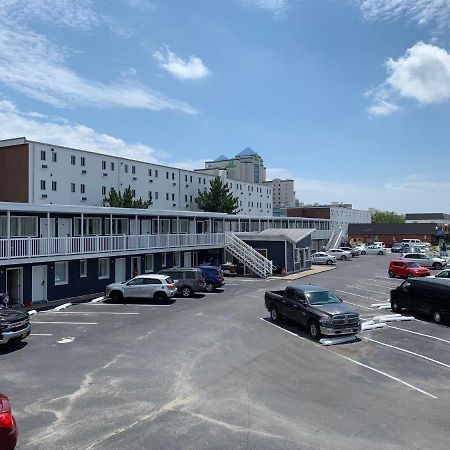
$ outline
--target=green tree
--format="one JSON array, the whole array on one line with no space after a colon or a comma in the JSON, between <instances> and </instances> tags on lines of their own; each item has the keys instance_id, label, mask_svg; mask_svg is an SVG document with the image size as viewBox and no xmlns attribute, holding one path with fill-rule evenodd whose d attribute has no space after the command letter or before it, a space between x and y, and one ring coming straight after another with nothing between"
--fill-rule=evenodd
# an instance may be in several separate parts
<instances>
[{"instance_id":1,"label":"green tree","mask_svg":"<svg viewBox=\"0 0 450 450\"><path fill-rule=\"evenodd\" d=\"M210 189L204 192L198 191L198 195L195 200L200 210L211 212L218 212L232 214L236 214L237 212L239 202L238 198L233 196L229 189L228 185L224 185L219 176L210 181Z\"/></svg>"},{"instance_id":2,"label":"green tree","mask_svg":"<svg viewBox=\"0 0 450 450\"><path fill-rule=\"evenodd\" d=\"M145 209L149 208L152 204L152 199L151 194L149 200L144 200L140 197L137 199L134 198L131 186L129 186L124 190L123 194L119 191L117 191L112 187L108 195L103 199L103 203L105 206L127 208Z\"/></svg>"},{"instance_id":3,"label":"green tree","mask_svg":"<svg viewBox=\"0 0 450 450\"><path fill-rule=\"evenodd\" d=\"M403 215L398 214L393 211L376 211L372 216L372 223L381 223L390 224L405 223L405 219Z\"/></svg>"}]
</instances>

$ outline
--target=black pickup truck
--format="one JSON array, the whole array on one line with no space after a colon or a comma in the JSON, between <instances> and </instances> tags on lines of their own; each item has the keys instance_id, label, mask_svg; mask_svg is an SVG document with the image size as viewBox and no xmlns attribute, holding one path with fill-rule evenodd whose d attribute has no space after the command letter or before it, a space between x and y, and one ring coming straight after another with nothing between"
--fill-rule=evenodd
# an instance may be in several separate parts
<instances>
[{"instance_id":1,"label":"black pickup truck","mask_svg":"<svg viewBox=\"0 0 450 450\"><path fill-rule=\"evenodd\" d=\"M29 314L26 312L8 308L0 308L0 347L7 344L25 339L30 334L31 328L29 317Z\"/></svg>"},{"instance_id":2,"label":"black pickup truck","mask_svg":"<svg viewBox=\"0 0 450 450\"><path fill-rule=\"evenodd\" d=\"M361 322L359 318L359 314L352 308L346 304L331 291L318 286L297 284L299 285L291 285L284 290L280 291L266 291L265 296L265 305L270 314L272 321L276 322L280 321L283 317L294 321L305 327L307 327L312 338L318 340L322 335L329 336L356 334L361 330Z\"/></svg>"}]
</instances>

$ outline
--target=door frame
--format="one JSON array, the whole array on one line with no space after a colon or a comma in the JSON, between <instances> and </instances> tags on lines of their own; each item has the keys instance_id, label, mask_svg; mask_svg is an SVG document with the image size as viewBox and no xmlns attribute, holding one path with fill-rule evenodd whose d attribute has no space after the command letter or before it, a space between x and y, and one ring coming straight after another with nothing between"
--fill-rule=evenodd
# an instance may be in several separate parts
<instances>
[{"instance_id":1,"label":"door frame","mask_svg":"<svg viewBox=\"0 0 450 450\"><path fill-rule=\"evenodd\" d=\"M141 257L139 256L131 256L131 263L130 268L131 278L134 278L135 275L132 274L134 274L133 267L134 266L133 261L137 260L138 262L137 266L138 268L138 275L140 275L142 273L141 268Z\"/></svg>"},{"instance_id":2,"label":"door frame","mask_svg":"<svg viewBox=\"0 0 450 450\"><path fill-rule=\"evenodd\" d=\"M118 257L120 258L115 258L114 263L114 278L115 282L127 281L126 278L126 257ZM118 265L122 264L123 261L123 274L125 278L126 279L118 281L117 278L117 269ZM120 261L120 264L118 264L118 261Z\"/></svg>"},{"instance_id":3,"label":"door frame","mask_svg":"<svg viewBox=\"0 0 450 450\"><path fill-rule=\"evenodd\" d=\"M48 286L47 282L48 278L48 272L47 264L40 264L32 266L32 293L32 303L34 303L47 300L48 292ZM44 299L35 301L34 297L33 299L34 283L33 273L35 267L44 267L45 269L44 273L45 291Z\"/></svg>"},{"instance_id":4,"label":"door frame","mask_svg":"<svg viewBox=\"0 0 450 450\"><path fill-rule=\"evenodd\" d=\"M24 301L23 296L23 267L17 267L13 268L7 268L6 271L6 291L8 294L8 272L12 272L15 271L18 273L19 287L19 302L16 304L23 304ZM11 300L11 296L10 299L10 304L12 304Z\"/></svg>"}]
</instances>

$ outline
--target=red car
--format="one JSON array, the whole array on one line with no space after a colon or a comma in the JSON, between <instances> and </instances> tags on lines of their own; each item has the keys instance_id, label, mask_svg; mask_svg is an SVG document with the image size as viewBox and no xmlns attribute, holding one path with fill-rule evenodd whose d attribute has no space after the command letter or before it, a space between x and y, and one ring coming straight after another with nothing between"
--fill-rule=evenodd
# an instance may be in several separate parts
<instances>
[{"instance_id":1,"label":"red car","mask_svg":"<svg viewBox=\"0 0 450 450\"><path fill-rule=\"evenodd\" d=\"M417 262L415 262L404 260L392 260L390 263L388 273L389 277L393 278L397 276L405 278L416 277L425 277L430 275L430 271L428 268L420 266Z\"/></svg>"},{"instance_id":2,"label":"red car","mask_svg":"<svg viewBox=\"0 0 450 450\"><path fill-rule=\"evenodd\" d=\"M10 403L8 398L2 394L0 394L0 450L12 450L15 448L17 441L17 428L16 423L11 411Z\"/></svg>"}]
</instances>

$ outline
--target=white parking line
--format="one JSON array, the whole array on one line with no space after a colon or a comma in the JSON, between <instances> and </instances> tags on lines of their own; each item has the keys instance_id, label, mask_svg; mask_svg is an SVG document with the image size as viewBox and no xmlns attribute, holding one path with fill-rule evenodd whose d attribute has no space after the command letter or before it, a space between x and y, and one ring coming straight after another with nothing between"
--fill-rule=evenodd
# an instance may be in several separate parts
<instances>
[{"instance_id":1,"label":"white parking line","mask_svg":"<svg viewBox=\"0 0 450 450\"><path fill-rule=\"evenodd\" d=\"M390 328L414 334L419 335L436 340L450 344L450 341L445 339L440 338L422 333L410 330L404 329L397 327L389 325L388 324L388 328Z\"/></svg>"},{"instance_id":2,"label":"white parking line","mask_svg":"<svg viewBox=\"0 0 450 450\"><path fill-rule=\"evenodd\" d=\"M53 334L39 333L30 333L30 336L53 336Z\"/></svg>"},{"instance_id":3,"label":"white parking line","mask_svg":"<svg viewBox=\"0 0 450 450\"><path fill-rule=\"evenodd\" d=\"M387 288L391 286L385 285L384 285L372 283L358 281L358 284L370 286L380 287L383 288Z\"/></svg>"},{"instance_id":4,"label":"white parking line","mask_svg":"<svg viewBox=\"0 0 450 450\"><path fill-rule=\"evenodd\" d=\"M151 304L131 303L103 303L99 302L101 303L86 303L82 305L90 307L105 306L110 306L114 307L115 306L122 307L122 308L127 306L148 307L170 307L173 305L169 304Z\"/></svg>"},{"instance_id":5,"label":"white parking line","mask_svg":"<svg viewBox=\"0 0 450 450\"><path fill-rule=\"evenodd\" d=\"M33 324L61 324L80 325L98 325L98 323L96 322L73 322L53 321L34 321L34 320L30 322Z\"/></svg>"},{"instance_id":6,"label":"white parking line","mask_svg":"<svg viewBox=\"0 0 450 450\"><path fill-rule=\"evenodd\" d=\"M450 365L447 364L437 360L435 360L424 355L417 353L411 351L406 349L389 344L378 341L370 338L364 337L361 338L390 348L392 348L401 351L426 360L432 362L436 364L450 369Z\"/></svg>"},{"instance_id":7,"label":"white parking line","mask_svg":"<svg viewBox=\"0 0 450 450\"><path fill-rule=\"evenodd\" d=\"M345 300L345 303L351 304L351 305L359 307L365 309L370 310L374 309L372 308L368 307L358 304L353 303L347 300Z\"/></svg>"},{"instance_id":8,"label":"white parking line","mask_svg":"<svg viewBox=\"0 0 450 450\"><path fill-rule=\"evenodd\" d=\"M386 293L378 291L371 290L352 285L346 285L346 287L354 288L357 289L372 293L374 293L384 295L388 295L389 293L390 292Z\"/></svg>"},{"instance_id":9,"label":"white parking line","mask_svg":"<svg viewBox=\"0 0 450 450\"><path fill-rule=\"evenodd\" d=\"M362 363L353 359L340 354L332 350L328 347L316 344L312 344L319 348L326 350L335 355L353 363L384 376L390 379L398 382L416 391L434 399L437 399L437 397L423 390L385 372L379 370L375 368ZM264 322L275 327L296 337L306 340L306 339L296 334L262 318L261 318Z\"/></svg>"},{"instance_id":10,"label":"white parking line","mask_svg":"<svg viewBox=\"0 0 450 450\"><path fill-rule=\"evenodd\" d=\"M97 311L61 311L55 312L50 310L47 314L51 312L52 313L59 315L76 314L82 314L91 315L95 314L112 315L138 315L141 313L135 312L117 312Z\"/></svg>"},{"instance_id":11,"label":"white parking line","mask_svg":"<svg viewBox=\"0 0 450 450\"><path fill-rule=\"evenodd\" d=\"M395 283L395 282L400 280L396 279L393 279L389 277L385 277L389 280L387 281L383 281L379 279L367 279L370 281L375 281L379 283L386 283L386 287L391 283Z\"/></svg>"},{"instance_id":12,"label":"white parking line","mask_svg":"<svg viewBox=\"0 0 450 450\"><path fill-rule=\"evenodd\" d=\"M338 292L363 298L375 301L379 301L380 300L376 299L366 296L349 292L340 290L336 290L334 291ZM371 309L373 308L369 308L367 309Z\"/></svg>"}]
</instances>

